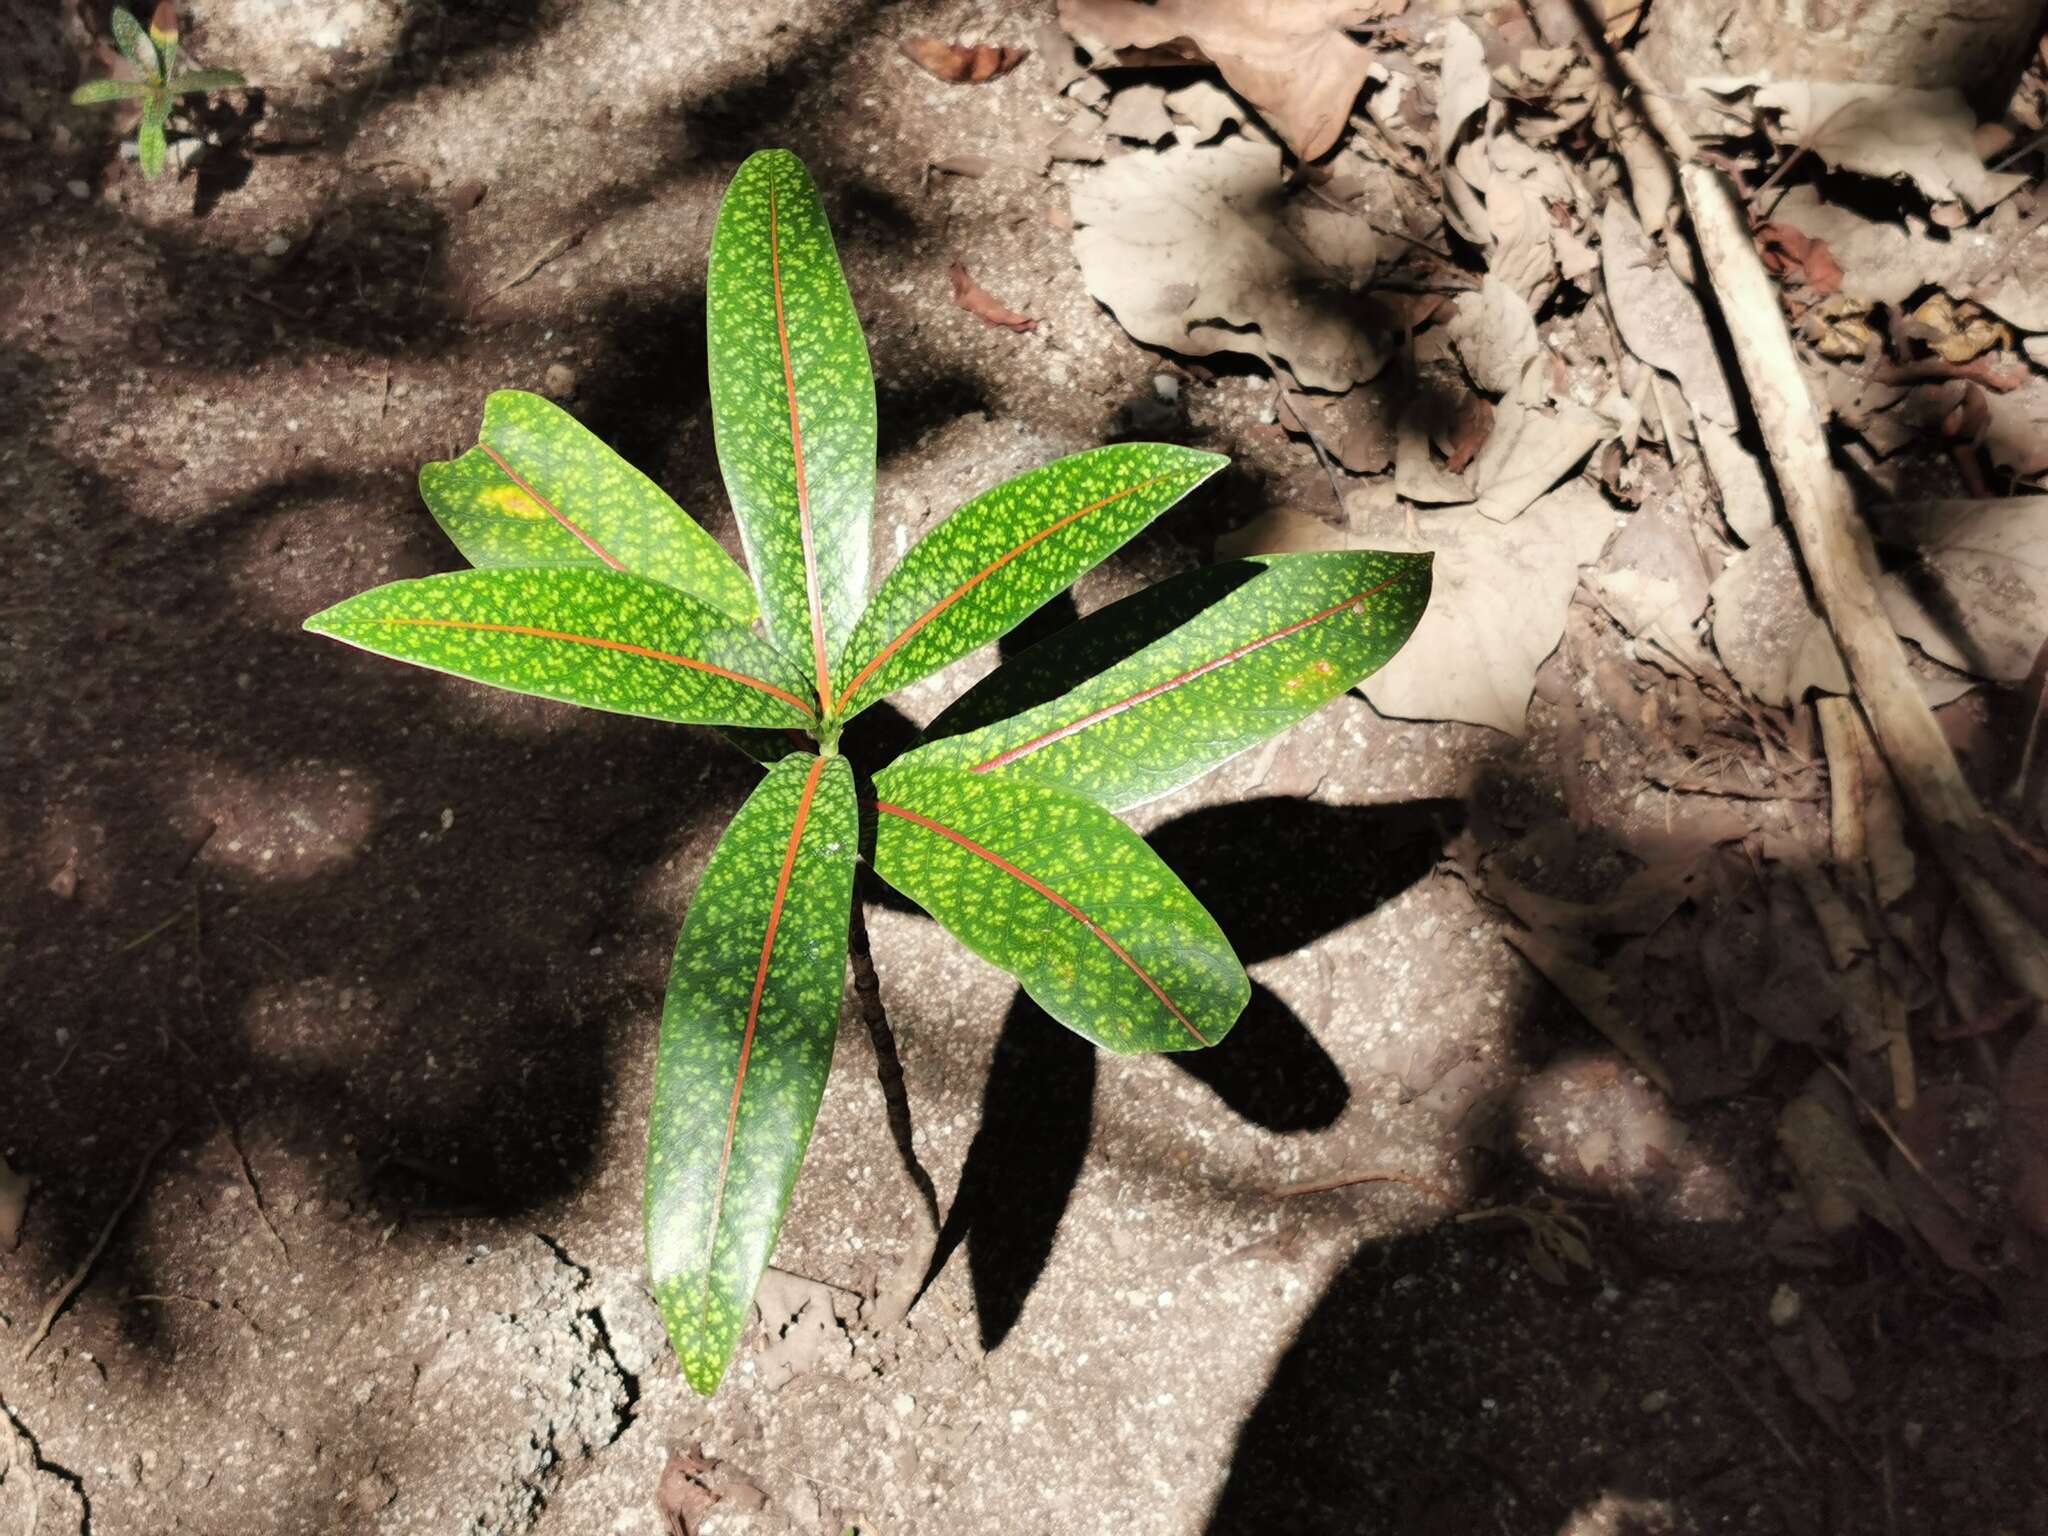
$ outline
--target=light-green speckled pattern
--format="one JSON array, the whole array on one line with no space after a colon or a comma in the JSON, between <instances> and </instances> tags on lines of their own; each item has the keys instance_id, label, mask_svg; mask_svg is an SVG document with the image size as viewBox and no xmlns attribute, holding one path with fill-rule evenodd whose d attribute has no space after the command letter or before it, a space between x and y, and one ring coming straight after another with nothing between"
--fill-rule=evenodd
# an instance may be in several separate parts
<instances>
[{"instance_id":1,"label":"light-green speckled pattern","mask_svg":"<svg viewBox=\"0 0 2048 1536\"><path fill-rule=\"evenodd\" d=\"M717 452L771 639L802 663L817 692L829 699L839 654L862 609L868 581L876 451L875 392L868 351L816 188L800 161L785 150L755 153L739 168L722 202L712 243L706 297L709 380Z\"/></svg>"},{"instance_id":2,"label":"light-green speckled pattern","mask_svg":"<svg viewBox=\"0 0 2048 1536\"><path fill-rule=\"evenodd\" d=\"M420 491L433 516L468 561L479 568L574 563L621 569L680 588L746 625L757 617L755 594L745 573L711 536L655 485L567 412L542 396L520 391L497 391L488 396L478 445L456 460L428 463L419 474Z\"/></svg>"},{"instance_id":3,"label":"light-green speckled pattern","mask_svg":"<svg viewBox=\"0 0 2048 1536\"><path fill-rule=\"evenodd\" d=\"M919 541L882 582L848 643L835 713L844 717L1003 636L1228 462L1221 456L1167 444L1135 443L1093 449L1032 470L975 497Z\"/></svg>"},{"instance_id":4,"label":"light-green speckled pattern","mask_svg":"<svg viewBox=\"0 0 2048 1536\"><path fill-rule=\"evenodd\" d=\"M779 652L722 613L670 586L601 567L554 566L471 571L386 584L308 618L305 627L368 651L507 689L620 713L671 721L774 728L811 726L805 680Z\"/></svg>"},{"instance_id":5,"label":"light-green speckled pattern","mask_svg":"<svg viewBox=\"0 0 2048 1536\"><path fill-rule=\"evenodd\" d=\"M990 778L1023 775L1079 793L1115 811L1161 796L1305 718L1382 666L1411 635L1429 599L1432 561L1428 554L1334 552L1265 557L1266 570L1166 636L1058 698L998 723L919 747L902 761L957 766ZM1008 665L1030 667L1029 651Z\"/></svg>"},{"instance_id":6,"label":"light-green speckled pattern","mask_svg":"<svg viewBox=\"0 0 2048 1536\"><path fill-rule=\"evenodd\" d=\"M969 949L1016 977L1030 996L1053 1017L1101 1046L1120 1053L1187 1050L1215 1044L1230 1030L1249 999L1249 983L1225 935L1181 881L1136 834L1101 807L1072 794L1019 777L984 777L955 769L902 762L876 775L875 869L888 883L913 900Z\"/></svg>"},{"instance_id":7,"label":"light-green speckled pattern","mask_svg":"<svg viewBox=\"0 0 2048 1536\"><path fill-rule=\"evenodd\" d=\"M647 1248L655 1295L686 1378L702 1394L716 1391L742 1335L761 1274L771 1255L828 1077L841 1005L859 824L852 771L844 758L798 754L773 766L724 833L692 898L670 974L657 1059L645 1202Z\"/></svg>"}]
</instances>

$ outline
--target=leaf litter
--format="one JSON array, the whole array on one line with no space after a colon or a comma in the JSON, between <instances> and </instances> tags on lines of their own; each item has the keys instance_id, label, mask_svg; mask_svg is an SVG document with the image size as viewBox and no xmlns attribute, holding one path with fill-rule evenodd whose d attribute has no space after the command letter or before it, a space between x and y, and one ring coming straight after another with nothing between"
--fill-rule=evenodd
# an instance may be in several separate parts
<instances>
[{"instance_id":1,"label":"leaf litter","mask_svg":"<svg viewBox=\"0 0 2048 1536\"><path fill-rule=\"evenodd\" d=\"M1774 475L1697 270L1673 163L1576 24L1554 6L1437 18L1392 7L1062 0L1059 22L1095 71L1060 87L1087 111L1062 134L1080 279L1136 341L1191 359L1252 358L1275 379L1267 429L1299 441L1310 503L1277 499L1217 544L1218 556L1358 546L1434 550L1434 597L1412 643L1359 690L1381 717L1488 727L1549 791L1550 807L1502 819L1478 805L1447 866L1517 926L1513 943L1661 1103L1689 1104L1762 1094L1775 1106L1759 1137L1779 1207L1754 1240L1780 1269L1870 1273L1928 1262L1999 1298L2048 1260L2048 1021L2008 980L1892 783L1779 502ZM1858 482L1881 561L1876 592L1922 693L1986 774L2011 771L2012 746L1986 723L2038 708L2048 632L2048 343L2048 134L2048 72L2038 60L2015 102L2032 148L1988 164L1982 126L1956 93L1849 83L1716 79L1714 164L1734 182L1808 384ZM1861 1444L1853 1329L1793 1294L1765 1343L1786 1385L1831 1435ZM1536 1272L1569 1279L1576 1228L1528 1223ZM2014 799L2013 839L2038 850L2048 815L2041 797ZM1657 23L1623 2L1603 11L1612 43ZM1283 58L1310 88L1281 100L1259 69ZM2048 856L2035 851L2030 901L2048 911Z\"/></svg>"}]
</instances>

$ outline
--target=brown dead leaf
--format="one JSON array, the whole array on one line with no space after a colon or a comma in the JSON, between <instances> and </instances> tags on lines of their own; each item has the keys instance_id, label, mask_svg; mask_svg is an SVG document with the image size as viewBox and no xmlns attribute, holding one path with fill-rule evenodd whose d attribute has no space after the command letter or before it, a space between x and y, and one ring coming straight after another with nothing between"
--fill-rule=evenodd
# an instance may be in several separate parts
<instances>
[{"instance_id":1,"label":"brown dead leaf","mask_svg":"<svg viewBox=\"0 0 2048 1536\"><path fill-rule=\"evenodd\" d=\"M1451 429L1446 468L1453 475L1462 475L1487 441L1493 429L1495 412L1492 403L1477 395L1467 395L1459 404Z\"/></svg>"},{"instance_id":2,"label":"brown dead leaf","mask_svg":"<svg viewBox=\"0 0 2048 1536\"><path fill-rule=\"evenodd\" d=\"M901 52L937 79L950 83L983 83L998 78L1014 69L1030 55L1028 49L983 43L972 45L952 44L931 36L916 36L901 43Z\"/></svg>"},{"instance_id":3,"label":"brown dead leaf","mask_svg":"<svg viewBox=\"0 0 2048 1536\"><path fill-rule=\"evenodd\" d=\"M1966 363L1994 349L2010 351L2015 343L2010 329L1989 316L1976 303L1955 301L1945 293L1936 292L1912 312L1912 319L1927 328L1922 337L1933 352L1945 361L1956 364Z\"/></svg>"},{"instance_id":4,"label":"brown dead leaf","mask_svg":"<svg viewBox=\"0 0 2048 1536\"><path fill-rule=\"evenodd\" d=\"M1766 268L1775 274L1805 285L1821 296L1831 295L1842 289L1843 273L1824 241L1810 237L1790 224L1766 223L1756 227L1753 234Z\"/></svg>"},{"instance_id":5,"label":"brown dead leaf","mask_svg":"<svg viewBox=\"0 0 2048 1536\"><path fill-rule=\"evenodd\" d=\"M1464 720L1522 736L1538 667L1557 647L1581 567L1595 559L1613 530L1614 513L1595 486L1574 478L1539 499L1518 518L1506 523L1462 513L1432 515L1422 543L1435 553L1432 600L1409 646L1361 686L1379 713L1412 720Z\"/></svg>"},{"instance_id":6,"label":"brown dead leaf","mask_svg":"<svg viewBox=\"0 0 2048 1536\"><path fill-rule=\"evenodd\" d=\"M1125 0L1059 0L1060 25L1084 47L1116 53L1120 64L1215 63L1227 84L1256 109L1303 162L1319 159L1335 144L1366 81L1375 55L1345 30L1405 10L1404 0Z\"/></svg>"},{"instance_id":7,"label":"brown dead leaf","mask_svg":"<svg viewBox=\"0 0 2048 1536\"><path fill-rule=\"evenodd\" d=\"M1863 1144L1830 1080L1817 1076L1817 1080L1783 1108L1776 1133L1814 1224L1824 1234L1834 1236L1853 1228L1861 1216L1869 1216L1895 1232L1904 1233L1907 1220L1888 1184Z\"/></svg>"},{"instance_id":8,"label":"brown dead leaf","mask_svg":"<svg viewBox=\"0 0 2048 1536\"><path fill-rule=\"evenodd\" d=\"M1234 351L1282 362L1301 386L1335 393L1377 376L1394 349L1392 339L1373 330L1348 296L1366 286L1376 270L1382 242L1370 222L1303 196L1288 196L1279 146L1241 133L1205 145L1176 144L1159 153L1125 154L1085 173L1073 183L1074 247L1088 289L1137 340L1195 357ZM1404 178L1381 166L1377 196L1398 207Z\"/></svg>"},{"instance_id":9,"label":"brown dead leaf","mask_svg":"<svg viewBox=\"0 0 2048 1536\"><path fill-rule=\"evenodd\" d=\"M989 323L1022 333L1034 331L1039 321L1009 309L972 279L960 261L956 259L949 268L955 304Z\"/></svg>"},{"instance_id":10,"label":"brown dead leaf","mask_svg":"<svg viewBox=\"0 0 2048 1536\"><path fill-rule=\"evenodd\" d=\"M655 1502L669 1536L698 1536L703 1520L720 1501L720 1495L704 1480L720 1463L704 1455L700 1446L694 1451L673 1450L658 1481Z\"/></svg>"}]
</instances>

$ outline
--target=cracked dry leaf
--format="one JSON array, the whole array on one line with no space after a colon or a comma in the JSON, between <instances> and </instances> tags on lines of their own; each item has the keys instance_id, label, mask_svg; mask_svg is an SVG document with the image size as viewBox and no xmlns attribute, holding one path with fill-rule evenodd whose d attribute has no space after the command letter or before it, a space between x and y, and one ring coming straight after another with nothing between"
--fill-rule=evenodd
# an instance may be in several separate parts
<instances>
[{"instance_id":1,"label":"cracked dry leaf","mask_svg":"<svg viewBox=\"0 0 2048 1536\"><path fill-rule=\"evenodd\" d=\"M2009 328L1986 315L1979 305L1966 301L1959 302L1938 291L1912 311L1912 318L1934 333L1925 342L1937 356L1951 363L1965 363L1995 349L2012 350L2014 342Z\"/></svg>"},{"instance_id":2,"label":"cracked dry leaf","mask_svg":"<svg viewBox=\"0 0 2048 1536\"><path fill-rule=\"evenodd\" d=\"M1234 351L1284 363L1300 384L1337 393L1377 376L1390 354L1388 340L1365 329L1354 295L1372 278L1379 241L1365 220L1285 195L1279 147L1240 135L1207 145L1175 145L1157 154L1127 154L1082 174L1072 194L1074 248L1087 286L1135 339L1191 356Z\"/></svg>"},{"instance_id":3,"label":"cracked dry leaf","mask_svg":"<svg viewBox=\"0 0 2048 1536\"><path fill-rule=\"evenodd\" d=\"M1243 124L1246 120L1245 111L1235 97L1212 81L1200 80L1165 95L1165 107L1176 123L1176 136L1192 143L1202 143L1217 138L1232 124ZM1182 134L1181 124L1191 128L1193 134Z\"/></svg>"},{"instance_id":4,"label":"cracked dry leaf","mask_svg":"<svg viewBox=\"0 0 2048 1536\"><path fill-rule=\"evenodd\" d=\"M983 43L972 45L952 44L931 36L915 36L900 44L903 54L937 79L950 83L984 83L1009 73L1029 56L1029 49Z\"/></svg>"},{"instance_id":5,"label":"cracked dry leaf","mask_svg":"<svg viewBox=\"0 0 2048 1536\"><path fill-rule=\"evenodd\" d=\"M1155 85L1135 85L1119 90L1112 99L1103 123L1104 129L1111 136L1145 144L1156 144L1175 133L1175 125L1167 110L1165 88Z\"/></svg>"},{"instance_id":6,"label":"cracked dry leaf","mask_svg":"<svg viewBox=\"0 0 2048 1536\"><path fill-rule=\"evenodd\" d=\"M1917 291L1930 286L1965 296L2023 331L2048 331L2048 223L2023 230L2024 216L2014 201L1999 206L1988 218L1945 239L1934 238L1918 220L1874 220L1824 200L1812 185L1792 187L1772 209L1772 219L1825 243L1843 275L1842 289L1872 303L1900 306Z\"/></svg>"},{"instance_id":7,"label":"cracked dry leaf","mask_svg":"<svg viewBox=\"0 0 2048 1536\"><path fill-rule=\"evenodd\" d=\"M1669 673L1675 668L1660 658L1667 655L1678 669L1697 675L1710 669L1711 663L1694 627L1707 608L1710 588L1706 570L1683 498L1676 494L1660 495L1629 519L1604 556L1593 582L1608 613L1638 642L1640 653Z\"/></svg>"},{"instance_id":8,"label":"cracked dry leaf","mask_svg":"<svg viewBox=\"0 0 2048 1536\"><path fill-rule=\"evenodd\" d=\"M1917 551L1913 569L1885 576L1881 598L1897 629L1937 659L1974 675L2005 682L2024 680L2048 635L2048 497L2018 497L1908 503L1873 510L1872 517L1886 542Z\"/></svg>"},{"instance_id":9,"label":"cracked dry leaf","mask_svg":"<svg viewBox=\"0 0 2048 1536\"><path fill-rule=\"evenodd\" d=\"M1759 108L1781 112L1784 135L1792 144L1803 144L1829 166L1879 177L1911 179L1935 203L1958 200L1981 212L2026 183L2024 176L1987 171L1975 148L1976 117L1958 89L1918 90L1881 83L1779 81L1761 86L1753 99Z\"/></svg>"},{"instance_id":10,"label":"cracked dry leaf","mask_svg":"<svg viewBox=\"0 0 2048 1536\"><path fill-rule=\"evenodd\" d=\"M1868 1216L1902 1236L1908 1224L1887 1182L1846 1116L1827 1094L1811 1086L1783 1108L1776 1133L1816 1227L1826 1236L1838 1235L1854 1227L1862 1216Z\"/></svg>"},{"instance_id":11,"label":"cracked dry leaf","mask_svg":"<svg viewBox=\"0 0 2048 1536\"><path fill-rule=\"evenodd\" d=\"M1404 10L1404 0L1125 0L1058 0L1059 24L1086 49L1114 51L1135 50L1153 55L1146 62L1214 62L1231 89L1250 103L1303 163L1318 159L1335 144L1365 83L1374 53L1345 30Z\"/></svg>"},{"instance_id":12,"label":"cracked dry leaf","mask_svg":"<svg viewBox=\"0 0 2048 1536\"><path fill-rule=\"evenodd\" d=\"M1379 713L1409 720L1466 720L1521 737L1537 669L1557 646L1581 567L1595 559L1613 530L1614 513L1596 488L1577 479L1544 496L1513 522L1501 523L1459 511L1430 516L1421 546L1435 550L1432 600L1409 645L1361 687Z\"/></svg>"},{"instance_id":13,"label":"cracked dry leaf","mask_svg":"<svg viewBox=\"0 0 2048 1536\"><path fill-rule=\"evenodd\" d=\"M1497 277L1488 274L1478 293L1461 294L1446 329L1473 381L1494 395L1504 395L1515 389L1529 363L1542 350L1532 310L1525 299Z\"/></svg>"},{"instance_id":14,"label":"cracked dry leaf","mask_svg":"<svg viewBox=\"0 0 2048 1536\"><path fill-rule=\"evenodd\" d=\"M1616 434L1616 424L1601 413L1565 398L1549 404L1549 359L1539 356L1526 365L1520 383L1495 407L1491 429L1472 466L1476 510L1491 519L1504 522L1516 518L1576 467L1601 441Z\"/></svg>"},{"instance_id":15,"label":"cracked dry leaf","mask_svg":"<svg viewBox=\"0 0 2048 1536\"><path fill-rule=\"evenodd\" d=\"M1830 632L1807 593L1796 550L1785 524L1773 523L1756 543L1730 560L1710 588L1713 641L1725 667L1747 694L1763 703L1781 708L1803 699L1810 689L1829 694L1850 693L1846 668ZM1970 680L1925 663L1915 663L1915 678L1930 705L1939 707L1970 691ZM1880 597L1895 627L1917 622L1914 608L1897 576L1888 576L1880 583Z\"/></svg>"},{"instance_id":16,"label":"cracked dry leaf","mask_svg":"<svg viewBox=\"0 0 2048 1536\"><path fill-rule=\"evenodd\" d=\"M1614 196L1607 203L1600 220L1603 274L1623 341L1639 359L1677 379L1686 404L1696 418L1727 429L1737 424L1736 404L1701 303L1654 246L1626 202Z\"/></svg>"},{"instance_id":17,"label":"cracked dry leaf","mask_svg":"<svg viewBox=\"0 0 2048 1536\"><path fill-rule=\"evenodd\" d=\"M1038 320L1010 309L973 279L962 262L957 259L950 264L948 272L955 304L989 324L1024 333L1036 330Z\"/></svg>"}]
</instances>

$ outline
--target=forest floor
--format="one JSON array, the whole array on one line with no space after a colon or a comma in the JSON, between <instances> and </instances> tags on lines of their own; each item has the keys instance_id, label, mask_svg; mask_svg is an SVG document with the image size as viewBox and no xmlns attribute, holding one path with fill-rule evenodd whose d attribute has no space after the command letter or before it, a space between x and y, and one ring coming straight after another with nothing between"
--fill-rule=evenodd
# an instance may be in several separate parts
<instances>
[{"instance_id":1,"label":"forest floor","mask_svg":"<svg viewBox=\"0 0 2048 1536\"><path fill-rule=\"evenodd\" d=\"M684 1387L643 1283L639 1189L661 987L694 881L758 771L710 733L578 711L376 661L300 633L304 616L379 581L458 568L415 492L417 466L468 447L491 388L553 395L738 551L713 451L704 374L703 268L721 187L749 151L793 148L822 185L873 354L882 414L877 550L888 556L984 485L1112 437L1163 437L1230 454L1233 467L1087 579L1033 631L1311 520L1365 545L1411 537L1387 480L1325 470L1256 360L1182 357L1138 344L1082 281L1067 198L1092 161L1047 162L1042 146L1101 125L1037 24L996 3L221 0L194 8L193 52L263 86L217 97L208 154L154 183L116 149L117 119L60 105L95 63L80 7L6 0L0 79L0 440L6 884L0 899L0 1527L29 1536L433 1531L905 1536L1351 1532L2048 1532L2038 1458L2048 1403L2037 1257L1982 1209L1936 1218L1886 1192L1887 1126L1831 1091L1829 955L1799 894L1830 858L1825 761L1809 705L1748 702L1707 652L1699 681L1653 669L1572 564L1513 729L1382 714L1360 693L1133 819L1222 921L1257 983L1250 1014L1220 1049L1172 1059L1099 1057L897 899L869 890L877 965L904 1059L920 1152L948 1209L945 1267L902 1322L878 1304L917 1238L868 1043L852 1011L753 1334L717 1398ZM1619 1049L1530 964L1562 904L1660 915L1601 930L1640 1048ZM1848 1222L1817 1225L1787 1155L1788 1105L1832 1114L1872 1176ZM1979 978L1965 1029L1916 1042L1923 1097L1994 1110L2000 998ZM1963 690L1941 713L1980 784L2010 778L2013 696ZM898 51L911 34L1031 45L1032 57L986 85L942 84ZM847 746L877 765L995 654L913 689ZM1037 328L994 325L954 301L953 264ZM1882 1050L1848 1063L1866 1104L1895 1087ZM1700 969L1771 996L1734 1011ZM1653 515L1617 498L1602 529Z\"/></svg>"}]
</instances>

